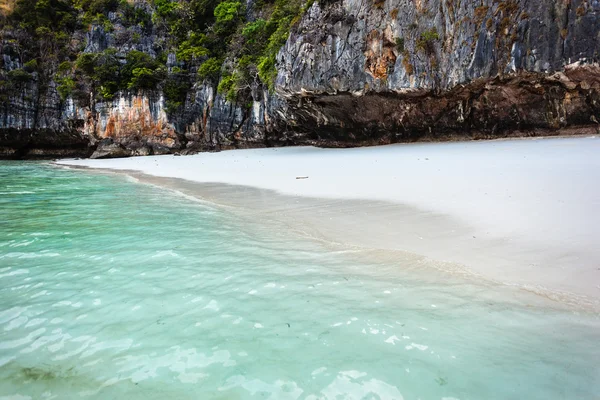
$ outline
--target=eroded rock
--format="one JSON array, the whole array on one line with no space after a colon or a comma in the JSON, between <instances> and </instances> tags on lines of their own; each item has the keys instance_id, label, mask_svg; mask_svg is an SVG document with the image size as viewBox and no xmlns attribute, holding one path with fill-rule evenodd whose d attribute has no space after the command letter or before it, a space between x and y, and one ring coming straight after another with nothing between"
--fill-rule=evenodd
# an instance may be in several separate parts
<instances>
[{"instance_id":1,"label":"eroded rock","mask_svg":"<svg viewBox=\"0 0 600 400\"><path fill-rule=\"evenodd\" d=\"M90 158L95 159L118 158L131 156L132 152L121 145L112 141L112 139L104 139L99 143L97 148L91 156Z\"/></svg>"},{"instance_id":2,"label":"eroded rock","mask_svg":"<svg viewBox=\"0 0 600 400\"><path fill-rule=\"evenodd\" d=\"M251 103L233 104L217 93L215 84L199 81L188 94L182 110L168 114L161 90L119 93L113 101L59 99L55 81L41 87L34 77L0 105L0 157L63 153L84 156L97 145L94 157L110 157L205 151L233 148L306 144L325 146L355 146L425 139L484 138L504 136L550 134L595 130L599 120L600 67L597 59L600 52L600 2L585 0L556 1L496 0L471 1L415 0L317 0L294 27L287 42L278 54L275 92L253 88ZM153 43L166 39L153 31L144 31L134 26L125 32L117 17L110 15L115 30L109 32L99 25L80 35L86 51L100 51L111 46L124 54L134 49L156 56ZM10 38L7 34L1 47L3 69L23 68L9 50ZM176 54L168 54L167 68L177 66ZM152 12L152 4L141 1L138 6Z\"/></svg>"}]
</instances>

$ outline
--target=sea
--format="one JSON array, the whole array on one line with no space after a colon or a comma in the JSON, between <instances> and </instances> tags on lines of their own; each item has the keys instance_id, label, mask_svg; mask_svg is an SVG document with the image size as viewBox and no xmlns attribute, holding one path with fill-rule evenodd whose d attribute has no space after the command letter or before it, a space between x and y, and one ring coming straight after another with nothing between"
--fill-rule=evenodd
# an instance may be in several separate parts
<instances>
[{"instance_id":1,"label":"sea","mask_svg":"<svg viewBox=\"0 0 600 400\"><path fill-rule=\"evenodd\" d=\"M516 288L433 272L420 257L369 257L367 253L319 242L277 224L245 217L230 209L135 180L125 175L60 168L48 162L0 161L0 399L304 399L507 400L600 399L600 316L597 311L563 305Z\"/></svg>"}]
</instances>

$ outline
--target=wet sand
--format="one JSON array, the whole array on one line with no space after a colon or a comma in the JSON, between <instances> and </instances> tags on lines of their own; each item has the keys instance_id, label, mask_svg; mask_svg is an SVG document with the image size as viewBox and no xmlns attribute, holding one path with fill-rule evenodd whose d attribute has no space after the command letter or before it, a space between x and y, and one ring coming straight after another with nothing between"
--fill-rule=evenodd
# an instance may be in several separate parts
<instances>
[{"instance_id":1,"label":"wet sand","mask_svg":"<svg viewBox=\"0 0 600 400\"><path fill-rule=\"evenodd\" d=\"M192 196L237 209L252 218L277 221L302 234L340 246L378 250L407 252L423 256L438 262L442 269L533 291L555 300L597 304L600 300L600 247L596 243L600 233L600 138L551 139L400 145L354 149L293 148L242 150L184 156L156 156L108 160L62 160L60 165L128 171L144 181L168 187Z\"/></svg>"}]
</instances>

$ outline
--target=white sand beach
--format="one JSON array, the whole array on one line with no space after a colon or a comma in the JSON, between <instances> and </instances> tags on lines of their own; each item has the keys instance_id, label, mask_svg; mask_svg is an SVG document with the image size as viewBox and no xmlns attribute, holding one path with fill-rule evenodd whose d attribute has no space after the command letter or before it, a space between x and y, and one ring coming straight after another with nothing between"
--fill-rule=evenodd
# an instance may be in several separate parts
<instances>
[{"instance_id":1,"label":"white sand beach","mask_svg":"<svg viewBox=\"0 0 600 400\"><path fill-rule=\"evenodd\" d=\"M356 149L323 149L307 147L236 150L187 156L156 156L103 160L61 160L59 165L133 171L156 177L182 179L197 184L189 185L172 181L170 185L217 203L248 208L258 215L287 221L292 228L318 238L349 246L410 252L436 260L460 265L483 278L546 294L553 293L550 297L573 296L598 304L600 295L600 137L579 137L468 142L403 144Z\"/></svg>"}]
</instances>

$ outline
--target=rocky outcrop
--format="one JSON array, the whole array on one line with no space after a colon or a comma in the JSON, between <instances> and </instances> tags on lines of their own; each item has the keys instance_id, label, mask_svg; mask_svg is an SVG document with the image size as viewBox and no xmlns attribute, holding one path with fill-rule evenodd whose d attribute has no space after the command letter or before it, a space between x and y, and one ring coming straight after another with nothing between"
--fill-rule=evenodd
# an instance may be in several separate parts
<instances>
[{"instance_id":1,"label":"rocky outcrop","mask_svg":"<svg viewBox=\"0 0 600 400\"><path fill-rule=\"evenodd\" d=\"M54 82L43 86L34 78L20 84L20 90L0 105L0 153L1 157L34 155L61 156L71 155L105 157L203 151L242 147L312 144L323 146L346 146L379 144L422 139L483 138L517 135L553 134L568 132L596 131L599 117L600 67L597 59L600 49L600 1L592 0L551 1L507 0L484 0L475 2L463 0L315 0L295 26L277 58L278 73L273 93L259 88L252 91L252 102L235 105L219 94L214 83L198 81L188 93L183 107L175 112L168 110L162 91L121 92L111 101L60 99ZM156 44L166 42L154 31L121 27L113 15L114 31L107 34L101 26L93 26L82 38L86 52L114 48L123 54L135 49L156 56ZM2 49L4 70L23 68L10 53L6 37ZM169 55L167 66L171 69L178 65L174 54Z\"/></svg>"},{"instance_id":2,"label":"rocky outcrop","mask_svg":"<svg viewBox=\"0 0 600 400\"><path fill-rule=\"evenodd\" d=\"M84 127L87 135L100 140L99 147L93 154L92 158L112 156L163 154L180 149L182 145L173 125L169 122L163 106L164 102L161 98L153 99L146 96L131 95L126 97L122 96L115 102L96 105L96 114L89 117Z\"/></svg>"},{"instance_id":3,"label":"rocky outcrop","mask_svg":"<svg viewBox=\"0 0 600 400\"><path fill-rule=\"evenodd\" d=\"M93 138L87 136L84 129L86 111L76 106L74 101L62 102L55 89L51 86L48 90L42 91L36 80L37 76L33 74L32 81L19 83L17 94L4 99L0 105L0 158L41 157L89 156L91 152L90 144Z\"/></svg>"},{"instance_id":4,"label":"rocky outcrop","mask_svg":"<svg viewBox=\"0 0 600 400\"><path fill-rule=\"evenodd\" d=\"M463 138L489 138L515 136L529 136L578 133L597 133L600 114L600 65L575 64L566 67L564 71L550 75L523 71L487 79L481 79L440 92L420 91L402 93L388 92L370 92L359 95L353 93L321 94L294 94L289 97L286 113L290 117L287 122L287 135L297 135L300 131L311 144L326 146L370 145L419 140L453 140ZM586 129L566 131L566 127L578 127Z\"/></svg>"},{"instance_id":5,"label":"rocky outcrop","mask_svg":"<svg viewBox=\"0 0 600 400\"><path fill-rule=\"evenodd\" d=\"M288 129L296 133L300 132L320 144L367 144L453 136L490 137L515 134L550 134L566 126L597 125L600 69L597 64L600 2L577 0L567 2L495 0L477 2L428 0L382 1L347 0L338 2L315 2L290 38L279 56L278 94L287 100L286 116Z\"/></svg>"}]
</instances>

